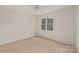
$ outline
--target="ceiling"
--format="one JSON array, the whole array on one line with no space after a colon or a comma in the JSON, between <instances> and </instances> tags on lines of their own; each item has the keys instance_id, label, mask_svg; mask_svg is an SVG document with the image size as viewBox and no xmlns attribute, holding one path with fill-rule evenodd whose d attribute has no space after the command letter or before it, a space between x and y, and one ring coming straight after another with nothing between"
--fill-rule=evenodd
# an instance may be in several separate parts
<instances>
[{"instance_id":1,"label":"ceiling","mask_svg":"<svg viewBox=\"0 0 79 59\"><path fill-rule=\"evenodd\" d=\"M1 7L3 7L15 10L22 12L30 12L34 14L35 15L39 15L44 14L50 12L51 12L64 8L72 6L73 5L38 5L38 8L36 10L35 7L37 5L2 5L4 6L0 6Z\"/></svg>"},{"instance_id":2,"label":"ceiling","mask_svg":"<svg viewBox=\"0 0 79 59\"><path fill-rule=\"evenodd\" d=\"M65 8L72 6L73 5L40 5L38 9L34 11L36 12L33 14L37 15L44 14L46 13L55 11L60 9Z\"/></svg>"}]
</instances>

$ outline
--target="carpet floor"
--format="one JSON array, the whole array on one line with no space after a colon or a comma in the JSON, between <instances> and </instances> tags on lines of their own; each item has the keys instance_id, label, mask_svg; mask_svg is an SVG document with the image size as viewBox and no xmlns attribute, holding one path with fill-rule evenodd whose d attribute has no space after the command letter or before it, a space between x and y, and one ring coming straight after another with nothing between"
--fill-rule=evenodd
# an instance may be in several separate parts
<instances>
[{"instance_id":1,"label":"carpet floor","mask_svg":"<svg viewBox=\"0 0 79 59\"><path fill-rule=\"evenodd\" d=\"M18 41L6 44L0 46L0 53L76 53L77 52L75 47L73 47L73 46L61 43L60 43L46 39L39 37L33 37L31 38L30 38Z\"/></svg>"}]
</instances>

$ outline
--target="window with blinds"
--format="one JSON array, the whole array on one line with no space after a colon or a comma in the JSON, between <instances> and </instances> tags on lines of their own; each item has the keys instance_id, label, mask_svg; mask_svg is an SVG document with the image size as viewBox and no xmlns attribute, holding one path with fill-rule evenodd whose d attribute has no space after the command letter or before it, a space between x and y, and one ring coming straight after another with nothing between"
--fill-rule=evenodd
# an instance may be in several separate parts
<instances>
[{"instance_id":1,"label":"window with blinds","mask_svg":"<svg viewBox=\"0 0 79 59\"><path fill-rule=\"evenodd\" d=\"M46 19L42 19L42 25L41 26L42 30L46 30Z\"/></svg>"},{"instance_id":2,"label":"window with blinds","mask_svg":"<svg viewBox=\"0 0 79 59\"><path fill-rule=\"evenodd\" d=\"M53 19L47 19L47 30L49 31L53 31Z\"/></svg>"},{"instance_id":3,"label":"window with blinds","mask_svg":"<svg viewBox=\"0 0 79 59\"><path fill-rule=\"evenodd\" d=\"M46 19L42 19L41 29L43 30L52 31L53 31L53 19L48 18Z\"/></svg>"}]
</instances>

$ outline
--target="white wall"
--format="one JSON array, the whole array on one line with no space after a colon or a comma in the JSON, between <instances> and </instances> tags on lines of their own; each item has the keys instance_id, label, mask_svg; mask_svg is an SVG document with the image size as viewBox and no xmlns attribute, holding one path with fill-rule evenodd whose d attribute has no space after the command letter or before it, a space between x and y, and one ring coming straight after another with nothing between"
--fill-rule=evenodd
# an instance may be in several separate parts
<instances>
[{"instance_id":1,"label":"white wall","mask_svg":"<svg viewBox=\"0 0 79 59\"><path fill-rule=\"evenodd\" d=\"M35 35L35 22L36 24L35 20L36 21L34 16L33 15L29 10L30 9L26 9L26 12L21 12L13 9L2 7L0 5L0 44L3 44L14 41L27 38ZM8 7L9 7L9 6L8 5ZM12 6L11 5L11 7L12 7ZM20 6L19 5L19 7L20 7Z\"/></svg>"},{"instance_id":2,"label":"white wall","mask_svg":"<svg viewBox=\"0 0 79 59\"><path fill-rule=\"evenodd\" d=\"M75 6L73 6L59 10L56 10L56 11L45 14L41 15L38 16L39 21L38 19L38 27L37 25L38 29L37 27L38 32L38 35L48 38L54 40L62 42L73 45L77 44L76 43L76 10ZM42 18L54 18L54 32L46 31L42 31L41 28L41 22Z\"/></svg>"},{"instance_id":3,"label":"white wall","mask_svg":"<svg viewBox=\"0 0 79 59\"><path fill-rule=\"evenodd\" d=\"M79 53L79 6L77 6L77 47Z\"/></svg>"}]
</instances>

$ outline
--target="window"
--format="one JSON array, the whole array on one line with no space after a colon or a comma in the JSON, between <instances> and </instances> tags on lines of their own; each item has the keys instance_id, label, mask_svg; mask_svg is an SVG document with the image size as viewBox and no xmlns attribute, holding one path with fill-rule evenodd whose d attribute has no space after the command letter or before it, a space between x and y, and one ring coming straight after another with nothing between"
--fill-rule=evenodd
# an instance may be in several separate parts
<instances>
[{"instance_id":1,"label":"window","mask_svg":"<svg viewBox=\"0 0 79 59\"><path fill-rule=\"evenodd\" d=\"M42 25L41 26L42 30L46 30L46 19L42 19Z\"/></svg>"},{"instance_id":2,"label":"window","mask_svg":"<svg viewBox=\"0 0 79 59\"><path fill-rule=\"evenodd\" d=\"M47 30L49 31L53 31L53 19L47 19Z\"/></svg>"},{"instance_id":3,"label":"window","mask_svg":"<svg viewBox=\"0 0 79 59\"><path fill-rule=\"evenodd\" d=\"M46 18L42 19L41 29L43 30L52 31L53 31L53 19L47 18L48 19L44 19Z\"/></svg>"}]
</instances>

